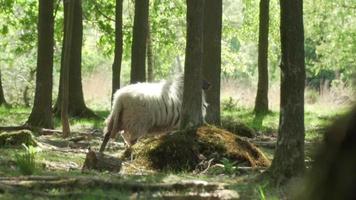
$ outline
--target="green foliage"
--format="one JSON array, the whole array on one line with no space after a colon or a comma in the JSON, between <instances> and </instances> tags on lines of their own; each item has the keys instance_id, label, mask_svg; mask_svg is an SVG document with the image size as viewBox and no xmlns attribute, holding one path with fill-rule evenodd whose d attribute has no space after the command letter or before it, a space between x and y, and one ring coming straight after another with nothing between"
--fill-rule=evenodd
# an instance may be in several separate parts
<instances>
[{"instance_id":1,"label":"green foliage","mask_svg":"<svg viewBox=\"0 0 356 200\"><path fill-rule=\"evenodd\" d=\"M222 158L220 162L221 162L221 164L217 164L209 168L208 173L212 175L220 175L222 174L232 176L230 175L235 175L239 173L237 167L237 162L235 161L230 160L226 158Z\"/></svg>"},{"instance_id":2,"label":"green foliage","mask_svg":"<svg viewBox=\"0 0 356 200\"><path fill-rule=\"evenodd\" d=\"M264 191L264 187L262 186L258 186L258 192L260 196L260 200L266 200L266 196Z\"/></svg>"},{"instance_id":3,"label":"green foliage","mask_svg":"<svg viewBox=\"0 0 356 200\"><path fill-rule=\"evenodd\" d=\"M226 111L231 112L237 109L238 107L238 102L231 97L227 98L229 99L223 99L222 104L221 102L222 108L222 110Z\"/></svg>"},{"instance_id":4,"label":"green foliage","mask_svg":"<svg viewBox=\"0 0 356 200\"><path fill-rule=\"evenodd\" d=\"M237 172L237 168L236 166L237 162L236 161L232 161L226 158L222 158L221 162L223 166L223 173L229 175L235 174Z\"/></svg>"},{"instance_id":5,"label":"green foliage","mask_svg":"<svg viewBox=\"0 0 356 200\"><path fill-rule=\"evenodd\" d=\"M304 14L305 22L306 62L308 66L308 75L311 77L316 76L326 70L339 71L343 75L340 78L344 81L352 81L351 76L356 68L355 56L352 52L356 52L356 34L355 30L356 18L350 13L353 13L355 9L351 0L338 0L334 1L328 0L322 0L321 2L307 1L305 3Z\"/></svg>"},{"instance_id":6,"label":"green foliage","mask_svg":"<svg viewBox=\"0 0 356 200\"><path fill-rule=\"evenodd\" d=\"M37 154L39 151L39 149L30 145L28 146L27 147L24 143L23 146L25 150L25 152L19 153L15 155L16 163L18 168L23 175L32 175L38 168L37 158Z\"/></svg>"}]
</instances>

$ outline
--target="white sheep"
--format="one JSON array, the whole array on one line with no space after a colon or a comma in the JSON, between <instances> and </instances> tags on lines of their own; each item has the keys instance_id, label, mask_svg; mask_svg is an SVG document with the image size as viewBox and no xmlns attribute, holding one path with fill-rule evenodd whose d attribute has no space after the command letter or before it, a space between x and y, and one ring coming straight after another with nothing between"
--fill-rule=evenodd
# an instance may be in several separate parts
<instances>
[{"instance_id":1,"label":"white sheep","mask_svg":"<svg viewBox=\"0 0 356 200\"><path fill-rule=\"evenodd\" d=\"M110 136L114 138L119 131L121 135L128 146L134 145L137 139L148 134L157 134L167 132L179 128L181 117L181 111L183 92L183 74L171 80L158 82L159 83L138 83L126 86L116 91L114 95L114 101L111 112L106 120L105 137L100 149L100 152L104 151L106 144L108 141ZM202 106L202 113L204 117L207 104L206 104L203 91ZM203 84L203 88L209 86L205 81Z\"/></svg>"}]
</instances>

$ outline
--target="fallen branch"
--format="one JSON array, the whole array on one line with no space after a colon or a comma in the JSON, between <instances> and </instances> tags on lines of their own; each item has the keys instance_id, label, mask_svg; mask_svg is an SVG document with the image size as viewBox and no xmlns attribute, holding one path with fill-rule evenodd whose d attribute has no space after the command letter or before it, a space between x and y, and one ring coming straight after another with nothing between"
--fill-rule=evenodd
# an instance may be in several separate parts
<instances>
[{"instance_id":1,"label":"fallen branch","mask_svg":"<svg viewBox=\"0 0 356 200\"><path fill-rule=\"evenodd\" d=\"M252 143L258 146L266 148L274 149L276 146L276 141L264 142L266 141L251 141Z\"/></svg>"},{"instance_id":2,"label":"fallen branch","mask_svg":"<svg viewBox=\"0 0 356 200\"><path fill-rule=\"evenodd\" d=\"M30 176L26 177L23 176L19 177L0 177L0 185L3 190L7 190L7 188L11 188L31 190L35 189L38 190L51 189L56 188L69 189L73 190L75 188L81 189L84 188L90 189L91 188L99 188L112 189L119 188L125 190L136 192L143 191L180 191L184 190L207 191L213 191L225 188L224 184L209 183L205 181L184 181L176 183L147 183L127 181L108 179L104 179L88 177L53 177L47 176L43 177L39 176Z\"/></svg>"},{"instance_id":3,"label":"fallen branch","mask_svg":"<svg viewBox=\"0 0 356 200\"><path fill-rule=\"evenodd\" d=\"M17 126L12 126L0 127L0 131L4 131L8 132L13 131L28 130L33 132L37 132L42 135L57 134L62 134L64 133L60 130L50 129L36 127L30 126L26 124L25 125ZM73 131L72 134L87 135L89 134L85 132L77 132Z\"/></svg>"}]
</instances>

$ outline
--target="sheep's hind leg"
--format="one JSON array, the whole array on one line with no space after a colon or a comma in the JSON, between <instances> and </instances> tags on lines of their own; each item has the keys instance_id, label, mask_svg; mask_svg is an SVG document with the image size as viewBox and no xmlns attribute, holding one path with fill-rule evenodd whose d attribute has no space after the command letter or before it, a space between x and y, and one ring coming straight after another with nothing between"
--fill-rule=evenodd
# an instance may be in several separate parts
<instances>
[{"instance_id":1,"label":"sheep's hind leg","mask_svg":"<svg viewBox=\"0 0 356 200\"><path fill-rule=\"evenodd\" d=\"M102 152L104 151L107 144L110 138L111 133L109 132L111 131L109 131L105 134L104 139L101 145L99 152L103 153Z\"/></svg>"}]
</instances>

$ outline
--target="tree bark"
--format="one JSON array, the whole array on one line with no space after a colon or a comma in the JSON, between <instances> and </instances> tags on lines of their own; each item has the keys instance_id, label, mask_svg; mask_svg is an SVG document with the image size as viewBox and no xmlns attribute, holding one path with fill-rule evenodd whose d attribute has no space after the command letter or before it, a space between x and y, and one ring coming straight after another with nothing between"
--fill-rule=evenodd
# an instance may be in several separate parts
<instances>
[{"instance_id":1,"label":"tree bark","mask_svg":"<svg viewBox=\"0 0 356 200\"><path fill-rule=\"evenodd\" d=\"M152 82L154 79L154 75L153 71L154 65L153 52L152 47L152 43L151 32L150 23L148 20L147 29L147 78L148 82Z\"/></svg>"},{"instance_id":2,"label":"tree bark","mask_svg":"<svg viewBox=\"0 0 356 200\"><path fill-rule=\"evenodd\" d=\"M34 104L30 115L27 122L28 125L37 127L46 128L53 128L52 105L52 94L53 70L54 38L54 18L53 14L54 8L54 2L50 0L39 0L38 23L38 49L37 58L36 81L36 88L35 93Z\"/></svg>"},{"instance_id":3,"label":"tree bark","mask_svg":"<svg viewBox=\"0 0 356 200\"><path fill-rule=\"evenodd\" d=\"M83 27L82 14L82 9L81 0L72 0L75 2L74 9L75 10L74 15L73 23L71 47L70 52L71 55L69 63L70 67L69 68L69 93L68 112L70 116L77 117L97 117L91 110L87 108L85 104L82 86L81 66L82 54ZM56 114L61 113L60 109L61 101L61 91L62 83L60 80L59 92L56 104L54 110ZM65 50L66 49L62 48L61 69L61 77L62 75L64 62L66 62L64 59ZM64 18L64 22L65 26L69 22L66 16L68 8L64 2L64 10L65 14ZM69 33L64 33L63 46L67 39L67 34Z\"/></svg>"},{"instance_id":4,"label":"tree bark","mask_svg":"<svg viewBox=\"0 0 356 200\"><path fill-rule=\"evenodd\" d=\"M76 7L81 0L73 0L71 1L64 1L64 5L66 9L65 14L66 19L65 28L64 32L66 36L64 41L63 48L64 52L63 57L61 80L62 85L60 93L61 95L61 116L63 136L66 137L70 135L70 129L68 117L69 93L69 80L70 82L69 75L70 67L74 67L71 64L72 58L74 54L73 50L75 49L73 41L75 33L73 29L75 24L75 15Z\"/></svg>"},{"instance_id":5,"label":"tree bark","mask_svg":"<svg viewBox=\"0 0 356 200\"><path fill-rule=\"evenodd\" d=\"M268 49L269 15L269 0L260 0L260 4L259 25L259 32L258 55L258 82L256 98L255 103L255 107L254 109L255 113L267 113L269 109L268 108L268 53Z\"/></svg>"},{"instance_id":6,"label":"tree bark","mask_svg":"<svg viewBox=\"0 0 356 200\"><path fill-rule=\"evenodd\" d=\"M194 126L198 126L203 123L202 110L202 82L201 73L203 53L203 22L204 4L204 0L187 0L187 32L186 53L184 79L184 86L182 108L181 118L181 122L180 126L182 130L183 129Z\"/></svg>"},{"instance_id":7,"label":"tree bark","mask_svg":"<svg viewBox=\"0 0 356 200\"><path fill-rule=\"evenodd\" d=\"M205 92L206 96L206 100L209 105L206 112L206 121L211 124L220 125L221 122L220 117L220 85L221 63L221 40L222 18L222 0L205 0L204 21L204 30L203 65L202 64L203 77L211 84L211 88Z\"/></svg>"},{"instance_id":8,"label":"tree bark","mask_svg":"<svg viewBox=\"0 0 356 200\"><path fill-rule=\"evenodd\" d=\"M147 28L148 21L149 5L149 0L135 0L135 11L133 31L133 35L131 61L131 83L144 82L146 81L146 72L145 68L146 50Z\"/></svg>"},{"instance_id":9,"label":"tree bark","mask_svg":"<svg viewBox=\"0 0 356 200\"><path fill-rule=\"evenodd\" d=\"M4 106L8 105L5 99L5 96L3 90L2 84L1 71L0 72L0 107L2 105L6 105Z\"/></svg>"},{"instance_id":10,"label":"tree bark","mask_svg":"<svg viewBox=\"0 0 356 200\"><path fill-rule=\"evenodd\" d=\"M120 87L120 81L121 67L123 48L123 41L122 24L123 20L122 19L123 11L122 13L123 4L123 0L116 0L115 23L115 48L114 61L112 67L112 100L114 96L114 94Z\"/></svg>"},{"instance_id":11,"label":"tree bark","mask_svg":"<svg viewBox=\"0 0 356 200\"><path fill-rule=\"evenodd\" d=\"M280 118L277 143L276 149L272 165L269 171L273 179L277 185L285 182L291 178L302 174L305 168L304 153L304 141L305 137L304 116L304 98L305 76L304 45L303 12L303 5L302 0L292 0L294 1L280 0L281 14L281 23L280 27L281 37L281 51L282 55L281 66L281 91Z\"/></svg>"}]
</instances>

